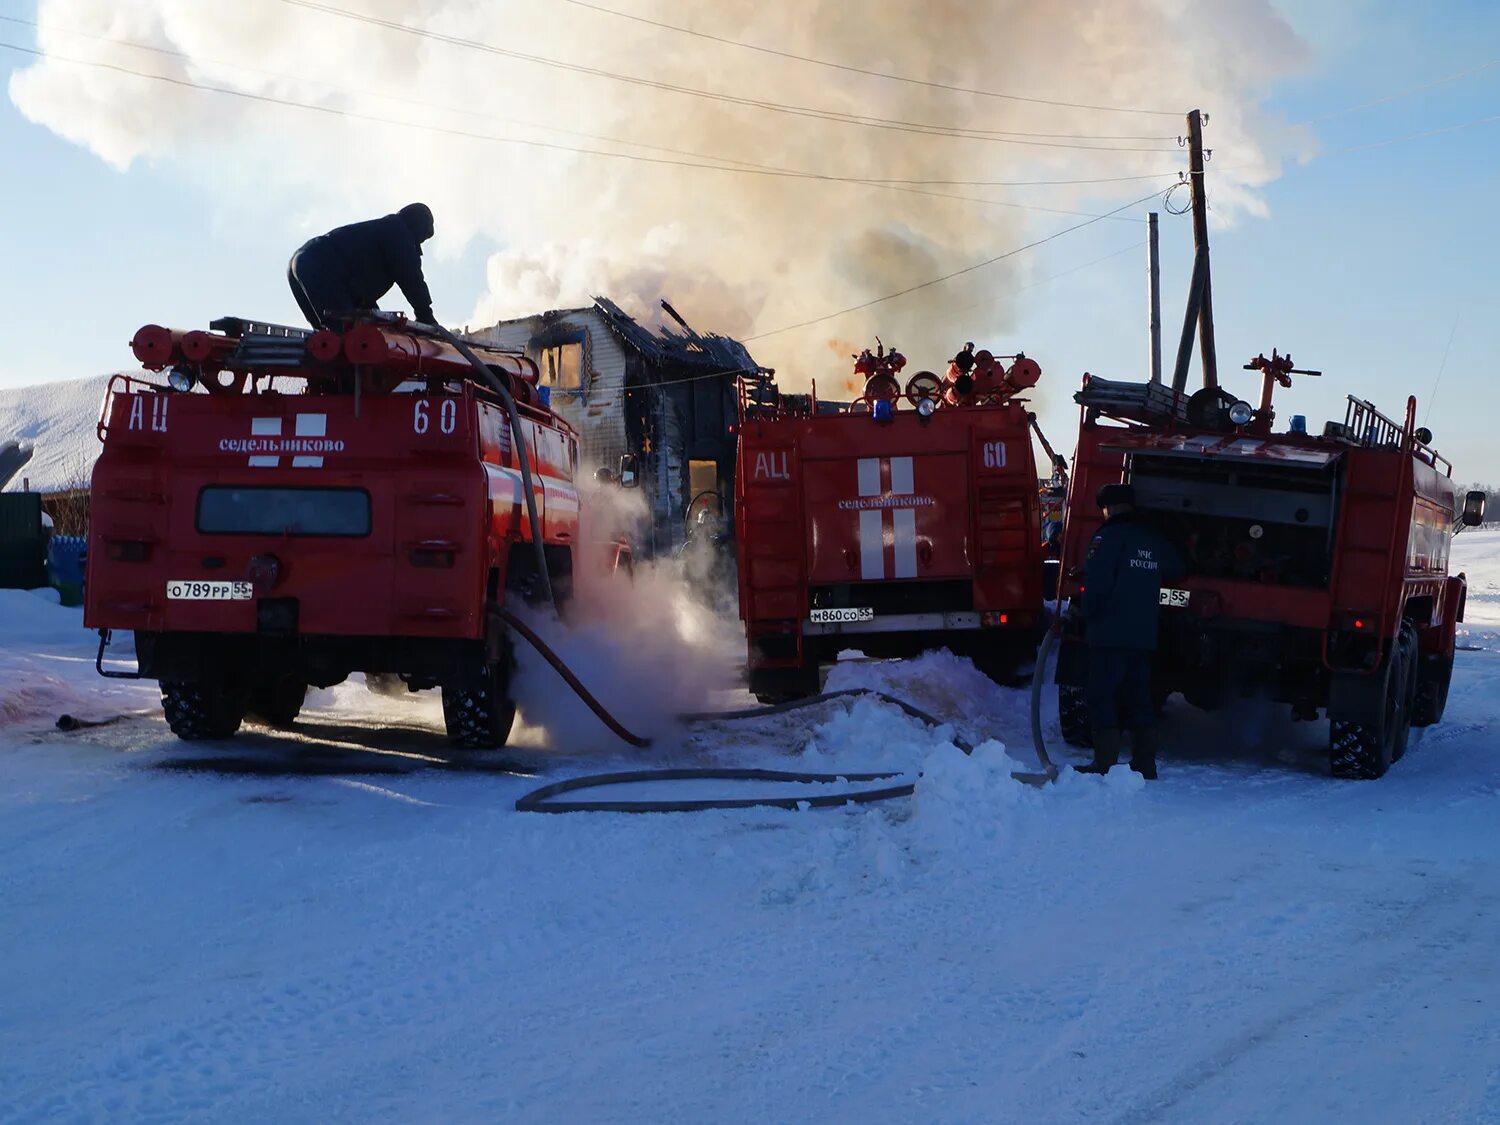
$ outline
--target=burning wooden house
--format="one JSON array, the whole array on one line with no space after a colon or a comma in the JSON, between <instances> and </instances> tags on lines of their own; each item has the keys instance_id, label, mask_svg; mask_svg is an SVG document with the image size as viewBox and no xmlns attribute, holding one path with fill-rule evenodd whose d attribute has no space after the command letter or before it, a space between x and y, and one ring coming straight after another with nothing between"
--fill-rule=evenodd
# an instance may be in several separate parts
<instances>
[{"instance_id":1,"label":"burning wooden house","mask_svg":"<svg viewBox=\"0 0 1500 1125\"><path fill-rule=\"evenodd\" d=\"M600 297L589 307L556 310L501 323L474 333L479 338L524 351L539 366L541 386L549 388L552 406L579 431L582 460L590 467L618 469L623 458L633 458L652 515L636 551L646 556L670 553L683 542L687 521L704 508L720 512L731 527L735 464L736 383L742 377L764 379L773 373L757 365L743 344L724 336L697 333L664 299L660 306L678 327L648 328L638 323L607 298Z\"/></svg>"}]
</instances>

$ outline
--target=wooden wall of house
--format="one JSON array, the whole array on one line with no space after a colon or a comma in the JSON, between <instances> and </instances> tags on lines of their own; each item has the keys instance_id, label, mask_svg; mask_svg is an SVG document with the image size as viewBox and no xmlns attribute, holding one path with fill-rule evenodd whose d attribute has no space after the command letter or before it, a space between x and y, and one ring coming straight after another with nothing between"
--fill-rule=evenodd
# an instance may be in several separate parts
<instances>
[{"instance_id":1,"label":"wooden wall of house","mask_svg":"<svg viewBox=\"0 0 1500 1125\"><path fill-rule=\"evenodd\" d=\"M577 393L553 389L552 407L578 431L583 467L588 474L598 467L617 467L621 455L628 451L624 415L624 397L627 353L616 335L608 329L599 313L590 307L547 318L539 316L504 323L475 334L503 347L518 348L540 364L542 347L575 332L583 337L582 387Z\"/></svg>"}]
</instances>

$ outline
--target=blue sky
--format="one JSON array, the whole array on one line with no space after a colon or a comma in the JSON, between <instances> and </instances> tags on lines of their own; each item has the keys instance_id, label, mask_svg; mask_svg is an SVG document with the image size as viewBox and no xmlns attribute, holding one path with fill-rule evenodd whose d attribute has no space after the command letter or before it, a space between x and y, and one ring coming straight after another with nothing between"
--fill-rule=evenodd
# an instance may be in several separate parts
<instances>
[{"instance_id":1,"label":"blue sky","mask_svg":"<svg viewBox=\"0 0 1500 1125\"><path fill-rule=\"evenodd\" d=\"M1214 290L1222 380L1249 397L1257 384L1238 364L1273 345L1326 374L1282 393L1280 414L1303 413L1315 424L1341 413L1344 394L1359 394L1397 416L1412 393L1461 479L1500 482L1500 442L1494 437L1495 369L1500 351L1500 246L1500 122L1345 155L1336 151L1500 114L1500 65L1429 90L1316 124L1323 156L1287 170L1261 191L1270 213L1213 233ZM170 165L139 160L124 173L25 118L7 101L0 105L0 143L6 156L0 191L6 222L7 269L0 273L0 388L129 367L127 341L138 325L158 320L191 327L228 312L295 322L297 313L284 284L285 259L306 234L273 206L226 211L203 185L174 177ZM1262 103L1293 121L1311 120L1500 58L1500 5L1478 0L1417 5L1344 1L1277 5L1314 53L1310 66L1270 87ZM1009 338L1044 363L1042 419L1058 446L1070 449L1076 419L1068 398L1081 372L1139 378L1145 359L1143 248L1024 291ZM1058 274L1130 244L1136 228L1101 222L1028 253L1029 281ZM439 311L472 308L494 243L481 236L427 264ZM1187 219L1162 214L1164 335L1168 365L1180 326L1191 242ZM954 338L983 338L981 309L954 327ZM31 45L29 29L0 24L0 40ZM0 75L30 63L28 57L0 51ZM933 316L942 316L945 302L931 294Z\"/></svg>"}]
</instances>

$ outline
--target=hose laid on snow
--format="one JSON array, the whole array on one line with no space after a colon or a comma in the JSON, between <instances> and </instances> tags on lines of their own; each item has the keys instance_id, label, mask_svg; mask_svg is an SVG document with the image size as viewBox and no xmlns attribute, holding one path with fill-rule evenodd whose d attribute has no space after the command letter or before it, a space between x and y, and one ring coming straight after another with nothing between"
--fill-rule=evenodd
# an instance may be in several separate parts
<instances>
[{"instance_id":1,"label":"hose laid on snow","mask_svg":"<svg viewBox=\"0 0 1500 1125\"><path fill-rule=\"evenodd\" d=\"M1041 720L1041 695L1048 660L1057 643L1061 624L1055 622L1046 632L1037 655L1030 693L1030 719L1034 750L1049 779L1055 780L1059 771L1049 757L1044 743Z\"/></svg>"},{"instance_id":2,"label":"hose laid on snow","mask_svg":"<svg viewBox=\"0 0 1500 1125\"><path fill-rule=\"evenodd\" d=\"M500 617L533 646L565 681L569 686L611 732L624 741L639 748L645 748L651 746L651 740L635 734L626 728L594 697L554 651L523 621L508 609L501 609Z\"/></svg>"},{"instance_id":3,"label":"hose laid on snow","mask_svg":"<svg viewBox=\"0 0 1500 1125\"><path fill-rule=\"evenodd\" d=\"M623 784L689 780L747 780L802 784L818 784L884 781L902 776L898 773L854 773L832 774L800 773L748 768L684 768L602 774L568 779L539 788L523 796L514 804L517 811L550 813L583 812L666 813L765 807L787 809L830 807L910 796L914 791L914 781L876 789L813 794L805 796L636 801L548 801L553 796L572 791Z\"/></svg>"},{"instance_id":4,"label":"hose laid on snow","mask_svg":"<svg viewBox=\"0 0 1500 1125\"><path fill-rule=\"evenodd\" d=\"M799 809L835 807L911 796L915 790L915 780L892 786L800 796L665 800L553 801L554 796L579 790L630 784L690 780L767 781L788 784L821 784L886 781L902 776L899 772L823 774L744 768L695 767L599 774L567 779L530 791L515 802L516 811L554 813L587 812L662 813L757 808ZM730 711L689 713L677 717L686 722L740 721L770 716L853 696L873 696L934 727L944 725L940 720L896 696L870 689L847 689L771 706ZM1013 772L1012 779L1038 787L1056 779L1056 770L1041 751L1045 774ZM966 754L973 754L973 746L955 734L951 742ZM558 660L553 666L574 682ZM608 723L603 707L595 707L596 713Z\"/></svg>"},{"instance_id":5,"label":"hose laid on snow","mask_svg":"<svg viewBox=\"0 0 1500 1125\"><path fill-rule=\"evenodd\" d=\"M856 696L873 696L900 709L912 717L933 727L941 726L944 722L902 699L874 689L847 689L821 694L780 704L731 711L683 713L678 716L679 720L688 723L743 720L760 718L801 709L835 699ZM973 746L955 734L952 741L964 754L972 754Z\"/></svg>"}]
</instances>

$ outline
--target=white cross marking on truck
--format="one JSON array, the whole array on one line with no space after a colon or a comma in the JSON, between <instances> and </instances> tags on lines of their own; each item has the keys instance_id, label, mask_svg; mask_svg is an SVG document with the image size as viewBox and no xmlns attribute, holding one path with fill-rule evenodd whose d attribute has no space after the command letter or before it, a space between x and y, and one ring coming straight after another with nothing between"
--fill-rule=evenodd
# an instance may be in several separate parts
<instances>
[{"instance_id":1,"label":"white cross marking on truck","mask_svg":"<svg viewBox=\"0 0 1500 1125\"><path fill-rule=\"evenodd\" d=\"M862 579L913 578L917 576L915 506L893 505L888 508L861 509L858 514ZM906 456L886 458L862 458L858 460L858 485L861 498L883 496L882 475L889 474L891 496L911 496L914 492L913 458ZM894 575L887 575L885 559L885 514L888 509L891 517L891 537L894 547Z\"/></svg>"},{"instance_id":2,"label":"white cross marking on truck","mask_svg":"<svg viewBox=\"0 0 1500 1125\"><path fill-rule=\"evenodd\" d=\"M327 413L297 413L294 419L294 439L326 439L327 423ZM258 417L251 419L251 438L278 439L268 443L269 448L282 449L283 417ZM290 467L322 468L325 460L321 454L293 454ZM281 463L280 453L250 454L248 461L250 467L279 467ZM294 451L297 447L293 443L291 447Z\"/></svg>"}]
</instances>

